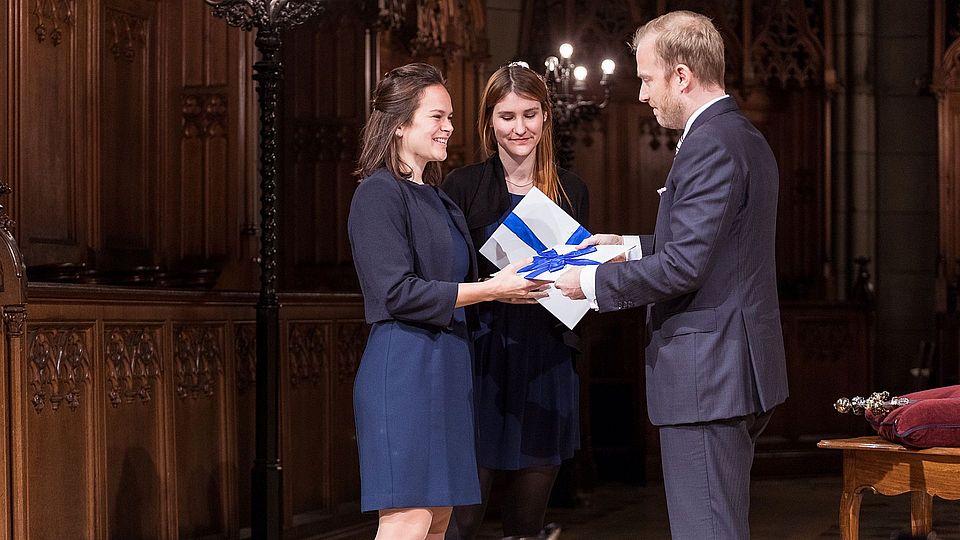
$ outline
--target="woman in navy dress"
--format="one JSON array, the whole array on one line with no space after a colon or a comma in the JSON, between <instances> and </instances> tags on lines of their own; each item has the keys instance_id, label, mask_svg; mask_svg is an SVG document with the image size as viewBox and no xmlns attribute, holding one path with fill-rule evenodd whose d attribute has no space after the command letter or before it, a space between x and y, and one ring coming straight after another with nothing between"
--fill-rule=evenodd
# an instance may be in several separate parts
<instances>
[{"instance_id":1,"label":"woman in navy dress","mask_svg":"<svg viewBox=\"0 0 960 540\"><path fill-rule=\"evenodd\" d=\"M540 533L548 500L562 460L572 457L579 444L579 380L573 365L572 334L541 306L490 302L479 305L481 326L476 339L476 389L478 408L478 460L484 504L455 508L455 527L451 527L447 538L472 539L481 524L494 472L506 479L502 513L504 537L536 537ZM475 247L481 247L527 192L535 186L584 226L588 217L587 187L579 177L555 166L548 89L539 75L522 64L514 63L495 72L488 81L480 102L479 132L488 160L452 171L445 180L442 188L463 211ZM496 269L480 256L480 275Z\"/></svg>"},{"instance_id":2,"label":"woman in navy dress","mask_svg":"<svg viewBox=\"0 0 960 540\"><path fill-rule=\"evenodd\" d=\"M465 306L494 299L529 299L544 294L535 290L537 284L516 275L516 264L484 282L474 282L477 275L475 255L462 213L436 186L440 178L437 162L446 159L453 107L440 72L428 64L411 64L391 70L377 85L370 118L364 128L358 170L361 181L351 202L348 229L354 260L364 298L365 318L372 326L355 382L354 401L361 474L361 504L364 511L379 510L378 539L443 538L453 505L475 504L481 501L475 452L475 431L472 380L472 338Z\"/></svg>"}]
</instances>

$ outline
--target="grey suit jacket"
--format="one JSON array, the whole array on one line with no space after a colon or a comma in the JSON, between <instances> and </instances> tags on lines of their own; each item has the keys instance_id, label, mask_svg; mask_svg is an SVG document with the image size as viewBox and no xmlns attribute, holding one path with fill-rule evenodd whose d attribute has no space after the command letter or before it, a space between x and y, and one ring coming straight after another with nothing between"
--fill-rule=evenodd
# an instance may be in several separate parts
<instances>
[{"instance_id":1,"label":"grey suit jacket","mask_svg":"<svg viewBox=\"0 0 960 540\"><path fill-rule=\"evenodd\" d=\"M768 410L787 399L788 391L775 271L775 233L779 175L774 155L761 133L742 115L731 97L714 103L697 118L687 134L673 164L660 199L652 253L637 261L601 264L596 273L597 299L601 312L650 305L648 316L650 342L646 351L646 383L649 418L656 425L674 425L730 418Z\"/></svg>"}]
</instances>

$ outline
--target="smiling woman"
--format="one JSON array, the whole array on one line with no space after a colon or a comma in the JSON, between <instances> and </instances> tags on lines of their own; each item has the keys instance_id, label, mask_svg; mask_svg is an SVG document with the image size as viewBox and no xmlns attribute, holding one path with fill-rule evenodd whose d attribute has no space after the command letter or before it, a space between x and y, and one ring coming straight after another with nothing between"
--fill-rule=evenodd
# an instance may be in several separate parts
<instances>
[{"instance_id":1,"label":"smiling woman","mask_svg":"<svg viewBox=\"0 0 960 540\"><path fill-rule=\"evenodd\" d=\"M354 402L361 473L361 506L364 511L380 511L378 539L442 539L453 505L469 505L481 501L475 455L471 329L476 327L474 311L465 307L485 300L538 298L537 284L516 275L516 269L529 261L510 266L489 280L477 283L476 259L462 212L435 184L439 179L438 161L446 159L452 113L451 101L439 71L428 64L410 64L390 71L376 87L371 116L362 133L362 149L358 172L362 179L351 204L348 229L353 256L364 299L366 319L372 326L356 378Z\"/></svg>"},{"instance_id":2,"label":"smiling woman","mask_svg":"<svg viewBox=\"0 0 960 540\"><path fill-rule=\"evenodd\" d=\"M452 105L449 93L444 86L437 84L424 89L420 104L409 122L397 127L396 136L400 141L398 152L400 160L411 169L413 175L411 179L417 183L423 183L422 174L428 162L444 161L447 156L447 143L453 130L452 119Z\"/></svg>"}]
</instances>

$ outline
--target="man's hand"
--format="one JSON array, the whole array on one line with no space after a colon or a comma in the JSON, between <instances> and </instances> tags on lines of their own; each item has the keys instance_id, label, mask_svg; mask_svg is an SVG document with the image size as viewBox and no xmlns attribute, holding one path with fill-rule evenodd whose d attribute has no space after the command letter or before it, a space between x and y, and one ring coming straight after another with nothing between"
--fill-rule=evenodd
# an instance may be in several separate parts
<instances>
[{"instance_id":1,"label":"man's hand","mask_svg":"<svg viewBox=\"0 0 960 540\"><path fill-rule=\"evenodd\" d=\"M560 290L563 295L573 300L586 299L580 285L580 275L583 267L574 266L559 276L554 283L555 287ZM614 236L612 235L604 235L607 236Z\"/></svg>"},{"instance_id":2,"label":"man's hand","mask_svg":"<svg viewBox=\"0 0 960 540\"><path fill-rule=\"evenodd\" d=\"M623 237L619 235L609 234L594 234L587 238L577 246L577 249L581 249L593 245L623 245Z\"/></svg>"},{"instance_id":3,"label":"man's hand","mask_svg":"<svg viewBox=\"0 0 960 540\"><path fill-rule=\"evenodd\" d=\"M622 236L613 234L596 234L587 238L577 246L577 249L581 249L593 245L624 245L624 240ZM622 262L626 261L626 254L624 253L609 260L606 262Z\"/></svg>"}]
</instances>

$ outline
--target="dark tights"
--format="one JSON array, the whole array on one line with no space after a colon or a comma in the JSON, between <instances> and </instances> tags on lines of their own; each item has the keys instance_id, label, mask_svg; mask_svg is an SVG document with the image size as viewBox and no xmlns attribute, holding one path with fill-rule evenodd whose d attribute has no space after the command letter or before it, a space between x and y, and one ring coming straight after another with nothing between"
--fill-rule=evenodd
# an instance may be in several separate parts
<instances>
[{"instance_id":1,"label":"dark tights","mask_svg":"<svg viewBox=\"0 0 960 540\"><path fill-rule=\"evenodd\" d=\"M479 476L483 503L476 505L455 507L445 540L473 540L480 529L495 475L503 475L505 481L504 486L502 513L502 526L504 536L521 538L538 536L542 528L545 512L552 488L560 466L543 466L517 470L501 471L479 468Z\"/></svg>"}]
</instances>

